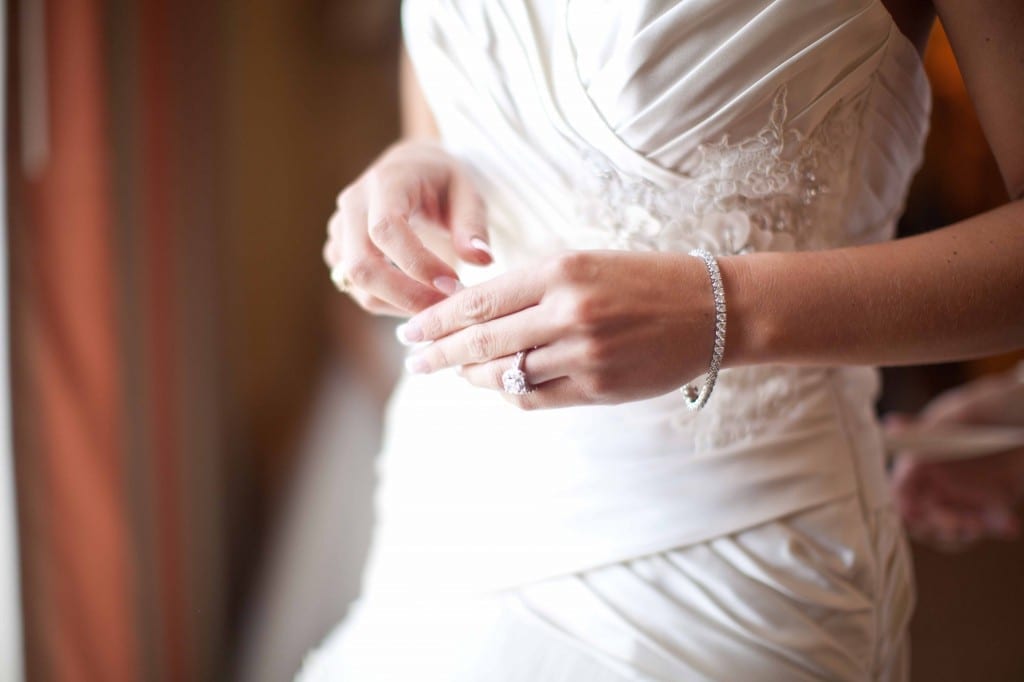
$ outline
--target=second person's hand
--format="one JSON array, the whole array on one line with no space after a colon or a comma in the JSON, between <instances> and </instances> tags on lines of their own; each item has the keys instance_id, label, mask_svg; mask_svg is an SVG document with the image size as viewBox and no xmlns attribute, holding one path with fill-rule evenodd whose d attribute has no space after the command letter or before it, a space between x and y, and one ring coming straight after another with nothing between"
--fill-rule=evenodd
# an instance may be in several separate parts
<instances>
[{"instance_id":1,"label":"second person's hand","mask_svg":"<svg viewBox=\"0 0 1024 682\"><path fill-rule=\"evenodd\" d=\"M925 453L902 453L896 461L892 482L896 503L910 534L916 539L946 550L963 549L984 538L1011 540L1020 535L1020 520L1015 507L1024 499L1024 450L1018 449L964 460L936 460ZM894 432L902 429L974 424L1012 426L1024 425L1024 381L1013 373L982 378L946 392L931 402L917 418L891 414L886 421L887 429Z\"/></svg>"}]
</instances>

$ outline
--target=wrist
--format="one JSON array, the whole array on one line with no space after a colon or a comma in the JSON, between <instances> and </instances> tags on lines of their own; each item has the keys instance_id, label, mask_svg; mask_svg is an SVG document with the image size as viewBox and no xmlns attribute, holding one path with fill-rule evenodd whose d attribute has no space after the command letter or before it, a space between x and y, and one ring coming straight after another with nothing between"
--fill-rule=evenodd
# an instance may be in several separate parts
<instances>
[{"instance_id":1,"label":"wrist","mask_svg":"<svg viewBox=\"0 0 1024 682\"><path fill-rule=\"evenodd\" d=\"M773 340L777 335L774 328L775 324L770 308L765 305L770 282L758 281L754 266L755 256L724 256L718 259L728 308L728 330L722 367L732 367L768 363L772 361Z\"/></svg>"},{"instance_id":2,"label":"wrist","mask_svg":"<svg viewBox=\"0 0 1024 682\"><path fill-rule=\"evenodd\" d=\"M727 338L727 308L722 277L717 258L705 249L699 248L690 251L688 255L702 261L711 286L712 318L714 324L712 357L700 388L687 384L680 389L684 394L688 407L697 411L704 407L711 394L716 383L718 374L723 365L725 346Z\"/></svg>"}]
</instances>

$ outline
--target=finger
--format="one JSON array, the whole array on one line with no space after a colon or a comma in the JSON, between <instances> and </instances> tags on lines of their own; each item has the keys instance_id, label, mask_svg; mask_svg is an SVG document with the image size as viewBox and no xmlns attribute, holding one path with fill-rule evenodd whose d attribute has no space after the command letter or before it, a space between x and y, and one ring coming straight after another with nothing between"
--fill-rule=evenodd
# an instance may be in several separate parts
<instances>
[{"instance_id":1,"label":"finger","mask_svg":"<svg viewBox=\"0 0 1024 682\"><path fill-rule=\"evenodd\" d=\"M409 313L359 289L353 287L349 289L342 289L342 293L346 293L363 309L376 315L407 317ZM325 259L329 262L336 262L336 255L330 253L325 245ZM343 276L342 270L331 267L331 276L332 280L339 276ZM340 286L337 280L335 286Z\"/></svg>"},{"instance_id":2,"label":"finger","mask_svg":"<svg viewBox=\"0 0 1024 682\"><path fill-rule=\"evenodd\" d=\"M370 252L363 255L357 263L348 266L344 261L339 267L352 284L354 289L360 290L402 311L404 315L413 315L443 300L445 296L436 290L410 279L398 269L390 265L379 252Z\"/></svg>"},{"instance_id":3,"label":"finger","mask_svg":"<svg viewBox=\"0 0 1024 682\"><path fill-rule=\"evenodd\" d=\"M387 180L379 180L370 186L366 217L366 229L370 239L376 247L410 277L425 285L433 287L449 296L461 287L458 276L452 267L425 246L422 241L414 232L409 222L409 216L423 204L421 182L410 182L408 178L389 176Z\"/></svg>"},{"instance_id":4,"label":"finger","mask_svg":"<svg viewBox=\"0 0 1024 682\"><path fill-rule=\"evenodd\" d=\"M342 231L344 223L344 217L341 208L338 208L331 216L328 221L327 230L327 237L324 246L322 255L325 263L329 269L333 269L341 260Z\"/></svg>"},{"instance_id":5,"label":"finger","mask_svg":"<svg viewBox=\"0 0 1024 682\"><path fill-rule=\"evenodd\" d=\"M348 295L361 307L365 310L373 314L378 315L404 317L408 317L410 311L404 310L392 305L381 299L357 288L352 287L349 289L343 289L342 292ZM343 276L340 269L332 268L331 273L332 280L337 276Z\"/></svg>"},{"instance_id":6,"label":"finger","mask_svg":"<svg viewBox=\"0 0 1024 682\"><path fill-rule=\"evenodd\" d=\"M535 386L532 392L522 395L516 395L503 392L502 395L504 399L522 410L530 411L540 409L549 409L579 405L588 404L589 400L585 392L571 377L562 377Z\"/></svg>"},{"instance_id":7,"label":"finger","mask_svg":"<svg viewBox=\"0 0 1024 682\"><path fill-rule=\"evenodd\" d=\"M977 539L976 534L970 520L970 514L939 505L934 505L929 509L925 523L933 542L948 551L956 551L963 548L967 544Z\"/></svg>"},{"instance_id":8,"label":"finger","mask_svg":"<svg viewBox=\"0 0 1024 682\"><path fill-rule=\"evenodd\" d=\"M935 479L934 468L930 463L918 460L911 455L902 455L896 462L892 475L892 485L897 500L901 506L901 511L905 507L908 512L919 507L922 501L928 501L935 497L938 484Z\"/></svg>"},{"instance_id":9,"label":"finger","mask_svg":"<svg viewBox=\"0 0 1024 682\"><path fill-rule=\"evenodd\" d=\"M968 548L969 544L953 539L930 537L924 538L918 540L931 546L932 548L942 552L951 554L963 552Z\"/></svg>"},{"instance_id":10,"label":"finger","mask_svg":"<svg viewBox=\"0 0 1024 682\"><path fill-rule=\"evenodd\" d=\"M341 252L339 244L332 238L328 238L325 242L322 252L323 259L329 270L334 268L340 261L341 257Z\"/></svg>"},{"instance_id":11,"label":"finger","mask_svg":"<svg viewBox=\"0 0 1024 682\"><path fill-rule=\"evenodd\" d=\"M965 545L957 539L955 535L948 532L939 532L932 526L926 523L907 524L907 533L915 542L929 546L936 550L951 553L961 551L965 548Z\"/></svg>"},{"instance_id":12,"label":"finger","mask_svg":"<svg viewBox=\"0 0 1024 682\"><path fill-rule=\"evenodd\" d=\"M895 498L898 511L905 522L909 524L923 519L928 498L926 493L921 492L915 493L915 492L900 488L895 491Z\"/></svg>"},{"instance_id":13,"label":"finger","mask_svg":"<svg viewBox=\"0 0 1024 682\"><path fill-rule=\"evenodd\" d=\"M329 229L335 242L340 241L341 258L335 267L356 287L408 315L414 314L444 299L444 294L409 277L392 265L371 241L365 231L366 217L358 199L351 198L339 201L340 220L332 221Z\"/></svg>"},{"instance_id":14,"label":"finger","mask_svg":"<svg viewBox=\"0 0 1024 682\"><path fill-rule=\"evenodd\" d=\"M999 407L1006 402L1007 395L1000 376L986 376L945 392L934 399L922 410L921 417L926 423L962 423L983 422L994 419L998 420Z\"/></svg>"},{"instance_id":15,"label":"finger","mask_svg":"<svg viewBox=\"0 0 1024 682\"><path fill-rule=\"evenodd\" d=\"M357 304L365 310L376 315L402 317L406 317L408 312L389 304L381 299L358 290L353 290L348 294L354 299Z\"/></svg>"},{"instance_id":16,"label":"finger","mask_svg":"<svg viewBox=\"0 0 1024 682\"><path fill-rule=\"evenodd\" d=\"M905 453L900 453L894 460L891 473L891 480L892 484L895 489L901 489L913 483L914 479L919 476L920 463L913 457Z\"/></svg>"},{"instance_id":17,"label":"finger","mask_svg":"<svg viewBox=\"0 0 1024 682\"><path fill-rule=\"evenodd\" d=\"M1019 535L1020 529L1019 519L1015 515L1011 509L993 506L985 509L982 514L982 519L987 532L994 537L1006 540L1014 539Z\"/></svg>"},{"instance_id":18,"label":"finger","mask_svg":"<svg viewBox=\"0 0 1024 682\"><path fill-rule=\"evenodd\" d=\"M514 270L486 282L464 289L410 319L402 331L409 342L435 340L471 326L516 313L539 302L544 292L544 283L537 273L526 270Z\"/></svg>"},{"instance_id":19,"label":"finger","mask_svg":"<svg viewBox=\"0 0 1024 682\"><path fill-rule=\"evenodd\" d=\"M569 351L571 347L567 344L556 343L551 345L544 346L528 351L524 359L523 370L529 383L533 385L539 385L557 378L569 376L573 359ZM458 374L471 383L484 388L503 390L502 376L505 371L515 366L514 354L485 363L462 365Z\"/></svg>"},{"instance_id":20,"label":"finger","mask_svg":"<svg viewBox=\"0 0 1024 682\"><path fill-rule=\"evenodd\" d=\"M957 538L960 542L975 542L981 538L986 532L986 525L983 511L972 509L970 510L960 510L958 514L957 525L955 530Z\"/></svg>"},{"instance_id":21,"label":"finger","mask_svg":"<svg viewBox=\"0 0 1024 682\"><path fill-rule=\"evenodd\" d=\"M457 171L452 174L448 192L448 217L455 251L463 260L482 265L491 263L493 259L490 247L486 225L486 213L485 204L469 178L461 171Z\"/></svg>"},{"instance_id":22,"label":"finger","mask_svg":"<svg viewBox=\"0 0 1024 682\"><path fill-rule=\"evenodd\" d=\"M913 426L916 420L911 415L895 412L888 412L882 418L882 424L885 431L891 433L900 433L906 431L909 427Z\"/></svg>"},{"instance_id":23,"label":"finger","mask_svg":"<svg viewBox=\"0 0 1024 682\"><path fill-rule=\"evenodd\" d=\"M474 325L434 341L409 357L407 365L410 371L417 373L429 373L448 367L476 363L482 363L513 354L524 349L547 345L560 337L563 332L553 325L549 315L539 306L532 306L517 313L498 318L485 323Z\"/></svg>"}]
</instances>

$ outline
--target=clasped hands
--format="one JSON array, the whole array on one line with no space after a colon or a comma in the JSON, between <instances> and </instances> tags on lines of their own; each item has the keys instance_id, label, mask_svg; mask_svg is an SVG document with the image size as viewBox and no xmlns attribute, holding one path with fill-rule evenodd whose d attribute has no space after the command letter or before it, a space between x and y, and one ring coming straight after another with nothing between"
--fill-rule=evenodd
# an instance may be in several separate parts
<instances>
[{"instance_id":1,"label":"clasped hands","mask_svg":"<svg viewBox=\"0 0 1024 682\"><path fill-rule=\"evenodd\" d=\"M612 251L574 251L556 254L528 267L511 270L479 285L463 288L454 269L424 243L410 221L417 214L445 229L457 257L479 266L491 263L484 204L465 170L438 145L412 141L392 147L339 196L337 210L329 222L324 257L336 282L346 281L346 292L370 313L412 317L397 330L405 343L418 344L406 361L408 371L425 374L454 366L469 383L500 391L502 373L513 365L515 352L530 348L523 370L537 390L524 395L501 395L525 410L584 404L609 404L638 400L669 392L706 370L713 344L714 304L703 262L686 254Z\"/></svg>"}]
</instances>

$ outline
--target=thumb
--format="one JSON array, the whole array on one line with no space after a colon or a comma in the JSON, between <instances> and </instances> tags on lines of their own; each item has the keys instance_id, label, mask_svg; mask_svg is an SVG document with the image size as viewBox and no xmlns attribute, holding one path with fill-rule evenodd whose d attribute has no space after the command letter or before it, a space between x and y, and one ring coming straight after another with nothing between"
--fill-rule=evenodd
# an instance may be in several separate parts
<instances>
[{"instance_id":1,"label":"thumb","mask_svg":"<svg viewBox=\"0 0 1024 682\"><path fill-rule=\"evenodd\" d=\"M453 173L448 193L449 223L454 249L462 260L485 266L493 261L486 224L486 210L483 200L469 179L461 172L457 171Z\"/></svg>"}]
</instances>

